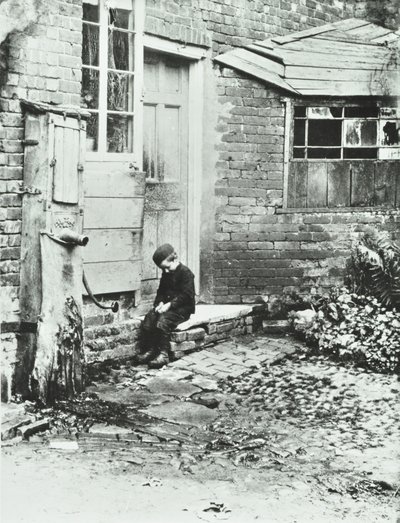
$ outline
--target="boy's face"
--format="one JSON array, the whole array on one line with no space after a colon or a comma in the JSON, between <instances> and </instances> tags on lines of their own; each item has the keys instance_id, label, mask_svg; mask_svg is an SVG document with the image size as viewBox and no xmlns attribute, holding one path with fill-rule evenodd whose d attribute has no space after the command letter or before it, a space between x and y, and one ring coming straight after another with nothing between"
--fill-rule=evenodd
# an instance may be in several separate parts
<instances>
[{"instance_id":1,"label":"boy's face","mask_svg":"<svg viewBox=\"0 0 400 523\"><path fill-rule=\"evenodd\" d=\"M173 272L176 268L177 267L179 262L175 259L175 260L170 261L167 259L166 259L162 261L159 267L165 272L167 273L169 272Z\"/></svg>"}]
</instances>

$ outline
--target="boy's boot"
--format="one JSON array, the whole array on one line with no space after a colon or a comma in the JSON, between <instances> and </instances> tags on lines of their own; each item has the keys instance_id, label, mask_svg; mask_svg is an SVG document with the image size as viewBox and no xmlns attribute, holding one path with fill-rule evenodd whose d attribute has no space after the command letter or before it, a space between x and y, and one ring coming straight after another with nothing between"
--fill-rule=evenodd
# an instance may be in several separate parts
<instances>
[{"instance_id":1,"label":"boy's boot","mask_svg":"<svg viewBox=\"0 0 400 523\"><path fill-rule=\"evenodd\" d=\"M141 334L142 342L142 351L134 357L134 363L137 365L147 364L158 355L159 351L155 347L155 343L154 336L149 331L142 330L142 336Z\"/></svg>"},{"instance_id":2,"label":"boy's boot","mask_svg":"<svg viewBox=\"0 0 400 523\"><path fill-rule=\"evenodd\" d=\"M157 369L163 367L169 363L169 357L168 355L170 348L169 338L170 334L160 330L159 333L159 352L158 356L149 363L149 368Z\"/></svg>"},{"instance_id":3,"label":"boy's boot","mask_svg":"<svg viewBox=\"0 0 400 523\"><path fill-rule=\"evenodd\" d=\"M148 365L150 369L157 369L162 367L168 364L169 362L169 358L168 354L166 350L161 350L157 357L151 360Z\"/></svg>"},{"instance_id":4,"label":"boy's boot","mask_svg":"<svg viewBox=\"0 0 400 523\"><path fill-rule=\"evenodd\" d=\"M152 348L147 350L146 351L135 356L134 361L135 364L138 365L146 364L150 362L157 357L158 352L156 349Z\"/></svg>"}]
</instances>

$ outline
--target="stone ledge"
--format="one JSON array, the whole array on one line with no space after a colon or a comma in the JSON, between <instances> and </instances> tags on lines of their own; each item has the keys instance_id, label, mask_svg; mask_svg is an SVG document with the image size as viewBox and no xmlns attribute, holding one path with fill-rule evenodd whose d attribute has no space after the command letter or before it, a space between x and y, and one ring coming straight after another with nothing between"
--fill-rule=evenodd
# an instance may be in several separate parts
<instances>
[{"instance_id":1,"label":"stone ledge","mask_svg":"<svg viewBox=\"0 0 400 523\"><path fill-rule=\"evenodd\" d=\"M217 344L232 337L251 333L261 327L263 315L265 311L265 305L209 305L201 304L196 306L196 313L187 321L179 325L171 335L171 355L175 360L189 354ZM85 344L86 359L88 364L119 361L132 359L139 350L139 338L140 320L144 317L139 317L129 323L129 329L123 323L105 328L104 326L90 328L88 337Z\"/></svg>"}]
</instances>

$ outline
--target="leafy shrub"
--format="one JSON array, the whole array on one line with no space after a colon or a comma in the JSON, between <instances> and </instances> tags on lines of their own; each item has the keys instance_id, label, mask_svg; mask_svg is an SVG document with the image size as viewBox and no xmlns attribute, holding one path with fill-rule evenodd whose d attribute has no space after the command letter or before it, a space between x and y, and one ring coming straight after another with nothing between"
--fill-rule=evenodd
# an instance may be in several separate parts
<instances>
[{"instance_id":1,"label":"leafy shrub","mask_svg":"<svg viewBox=\"0 0 400 523\"><path fill-rule=\"evenodd\" d=\"M384 305L389 308L400 307L400 248L396 243L390 240L388 233L371 230L370 232L366 233L354 250L351 258L349 279L350 287L357 293L363 295L371 295L375 297Z\"/></svg>"},{"instance_id":2,"label":"leafy shrub","mask_svg":"<svg viewBox=\"0 0 400 523\"><path fill-rule=\"evenodd\" d=\"M317 351L342 360L347 360L379 372L400 372L400 312L389 310L378 302L376 298L352 293L346 288L332 290L330 295L319 300L315 307L315 314L309 315L310 321L297 323L297 332L301 332L307 343L315 347ZM291 315L292 323L296 330L296 319L302 314L297 312ZM302 328L298 328L299 324Z\"/></svg>"}]
</instances>

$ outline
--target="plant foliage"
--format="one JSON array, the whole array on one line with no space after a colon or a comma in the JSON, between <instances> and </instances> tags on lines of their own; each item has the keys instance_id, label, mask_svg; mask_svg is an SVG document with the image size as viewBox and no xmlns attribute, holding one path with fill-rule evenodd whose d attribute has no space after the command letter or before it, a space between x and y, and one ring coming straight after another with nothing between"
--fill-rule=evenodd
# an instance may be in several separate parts
<instances>
[{"instance_id":1,"label":"plant foliage","mask_svg":"<svg viewBox=\"0 0 400 523\"><path fill-rule=\"evenodd\" d=\"M366 234L355 248L352 254L350 276L349 281L350 285L355 292L362 295L371 295L377 298L385 307L389 308L400 307L400 248L389 237L387 233L373 231Z\"/></svg>"},{"instance_id":2,"label":"plant foliage","mask_svg":"<svg viewBox=\"0 0 400 523\"><path fill-rule=\"evenodd\" d=\"M330 295L319 300L314 314L308 316L304 322L297 319L304 312L298 312L291 315L292 322L297 330L301 332L303 336L309 344L315 347L318 352L343 360L352 361L357 364L378 372L391 372L400 373L400 312L389 310L378 302L377 298L352 293L346 288L332 290Z\"/></svg>"}]
</instances>

